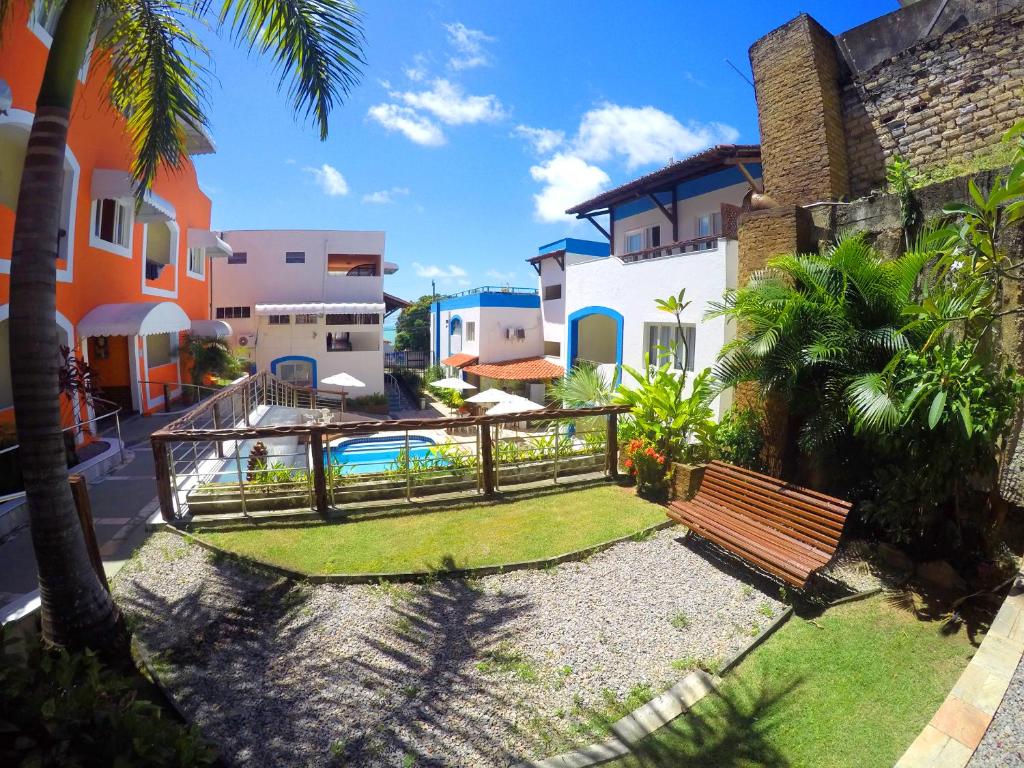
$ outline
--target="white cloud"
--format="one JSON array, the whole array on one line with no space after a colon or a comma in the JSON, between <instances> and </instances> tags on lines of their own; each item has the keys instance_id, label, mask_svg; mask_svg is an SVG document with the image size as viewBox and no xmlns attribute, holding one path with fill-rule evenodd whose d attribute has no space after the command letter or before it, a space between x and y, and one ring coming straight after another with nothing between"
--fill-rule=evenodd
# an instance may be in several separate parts
<instances>
[{"instance_id":1,"label":"white cloud","mask_svg":"<svg viewBox=\"0 0 1024 768\"><path fill-rule=\"evenodd\" d=\"M422 54L415 54L412 65L405 67L403 71L406 77L413 82L422 82L427 76L427 58Z\"/></svg>"},{"instance_id":2,"label":"white cloud","mask_svg":"<svg viewBox=\"0 0 1024 768\"><path fill-rule=\"evenodd\" d=\"M489 277L500 282L508 282L514 279L517 274L515 271L503 272L494 269L490 269L485 273L487 277Z\"/></svg>"},{"instance_id":3,"label":"white cloud","mask_svg":"<svg viewBox=\"0 0 1024 768\"><path fill-rule=\"evenodd\" d=\"M412 265L418 277L424 278L451 279L464 278L468 277L468 273L463 269L457 265L449 264L447 268L437 265L424 265L414 261Z\"/></svg>"},{"instance_id":4,"label":"white cloud","mask_svg":"<svg viewBox=\"0 0 1024 768\"><path fill-rule=\"evenodd\" d=\"M587 162L579 157L569 154L558 153L543 163L530 168L530 173L534 180L544 183L544 187L539 193L534 195L535 215L541 222L562 222L571 219L564 213L567 208L595 195L610 182L610 177L600 168Z\"/></svg>"},{"instance_id":5,"label":"white cloud","mask_svg":"<svg viewBox=\"0 0 1024 768\"><path fill-rule=\"evenodd\" d=\"M444 144L446 139L443 132L439 126L427 117L418 113L412 109L395 104L384 103L371 107L368 111L368 115L388 130L400 132L415 143L427 146L439 146Z\"/></svg>"},{"instance_id":6,"label":"white cloud","mask_svg":"<svg viewBox=\"0 0 1024 768\"><path fill-rule=\"evenodd\" d=\"M636 108L605 103L583 115L573 143L576 155L588 161L604 162L616 155L625 156L627 168L653 163L666 164L670 158L689 155L717 143L733 143L738 137L738 132L733 128L720 123L701 124L692 122L686 127L670 114L651 106Z\"/></svg>"},{"instance_id":7,"label":"white cloud","mask_svg":"<svg viewBox=\"0 0 1024 768\"><path fill-rule=\"evenodd\" d=\"M312 175L324 194L331 196L343 196L348 194L349 190L348 184L344 177L339 170L324 162L319 168L311 167L306 167L304 170Z\"/></svg>"},{"instance_id":8,"label":"white cloud","mask_svg":"<svg viewBox=\"0 0 1024 768\"><path fill-rule=\"evenodd\" d=\"M458 125L498 120L505 116L504 107L495 95L478 96L465 94L460 86L444 79L434 79L429 90L414 92L391 93L391 96L404 102L406 106L431 113L445 124Z\"/></svg>"},{"instance_id":9,"label":"white cloud","mask_svg":"<svg viewBox=\"0 0 1024 768\"><path fill-rule=\"evenodd\" d=\"M490 64L490 57L484 46L496 39L481 31L469 28L459 22L444 25L449 37L449 42L456 52L449 60L449 66L456 71L474 68Z\"/></svg>"},{"instance_id":10,"label":"white cloud","mask_svg":"<svg viewBox=\"0 0 1024 768\"><path fill-rule=\"evenodd\" d=\"M563 131L544 128L536 128L520 124L513 129L513 136L524 139L529 142L536 153L541 154L546 154L562 145L566 136Z\"/></svg>"},{"instance_id":11,"label":"white cloud","mask_svg":"<svg viewBox=\"0 0 1024 768\"><path fill-rule=\"evenodd\" d=\"M394 202L397 197L409 195L410 189L403 187L393 187L389 189L377 191L363 195L362 202L373 204L390 204Z\"/></svg>"}]
</instances>

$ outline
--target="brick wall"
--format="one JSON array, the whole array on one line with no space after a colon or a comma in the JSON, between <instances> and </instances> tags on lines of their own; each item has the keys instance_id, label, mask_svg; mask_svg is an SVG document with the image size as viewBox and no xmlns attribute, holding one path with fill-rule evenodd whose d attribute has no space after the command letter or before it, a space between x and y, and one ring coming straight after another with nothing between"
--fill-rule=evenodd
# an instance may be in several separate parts
<instances>
[{"instance_id":1,"label":"brick wall","mask_svg":"<svg viewBox=\"0 0 1024 768\"><path fill-rule=\"evenodd\" d=\"M883 186L886 160L897 154L910 160L918 170L925 171L951 163L961 164L978 154L990 151L1004 131L1024 116L1024 9L1019 8L982 22L919 43L867 70L842 87L841 100L849 160L850 192L857 197Z\"/></svg>"},{"instance_id":2,"label":"brick wall","mask_svg":"<svg viewBox=\"0 0 1024 768\"><path fill-rule=\"evenodd\" d=\"M846 152L839 89L839 61L834 38L809 16L803 14L758 41L749 49L760 121L763 174L766 192L780 204L802 204L843 196L848 192Z\"/></svg>"}]
</instances>

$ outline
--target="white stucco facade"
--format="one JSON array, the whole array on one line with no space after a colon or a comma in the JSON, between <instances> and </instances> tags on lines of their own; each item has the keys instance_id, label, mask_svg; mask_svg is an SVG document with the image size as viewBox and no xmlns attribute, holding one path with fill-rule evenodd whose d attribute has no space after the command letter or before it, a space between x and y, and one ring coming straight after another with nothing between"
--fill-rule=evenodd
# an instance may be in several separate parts
<instances>
[{"instance_id":1,"label":"white stucco facade","mask_svg":"<svg viewBox=\"0 0 1024 768\"><path fill-rule=\"evenodd\" d=\"M364 382L367 387L351 391L356 395L384 392L384 275L397 269L384 261L385 236L383 232L283 230L238 230L222 233L236 256L220 261L211 271L211 316L231 323L235 351L251 360L258 370L269 370L296 383L330 390L319 381L342 371Z\"/></svg>"},{"instance_id":2,"label":"white stucco facade","mask_svg":"<svg viewBox=\"0 0 1024 768\"><path fill-rule=\"evenodd\" d=\"M442 301L440 310L431 313L431 342L439 337L435 332L435 323L440 322L440 335L439 358L443 360L453 354L462 353L478 357L481 363L494 363L541 356L544 346L544 327L537 307L486 306L486 299L481 305L447 308Z\"/></svg>"}]
</instances>

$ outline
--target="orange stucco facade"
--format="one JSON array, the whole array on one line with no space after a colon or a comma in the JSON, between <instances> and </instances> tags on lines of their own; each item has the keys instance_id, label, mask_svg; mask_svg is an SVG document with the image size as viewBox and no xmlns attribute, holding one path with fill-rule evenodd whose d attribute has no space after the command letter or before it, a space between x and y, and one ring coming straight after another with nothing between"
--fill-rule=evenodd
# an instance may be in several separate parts
<instances>
[{"instance_id":1,"label":"orange stucco facade","mask_svg":"<svg viewBox=\"0 0 1024 768\"><path fill-rule=\"evenodd\" d=\"M79 324L102 304L173 302L191 321L208 318L208 253L195 250L189 263L190 230L210 230L211 202L198 185L195 169L189 158L174 172L161 172L152 188L162 208L157 216L147 215L145 224L134 216L135 204L126 198L108 196L127 206L121 244L109 245L96 218L96 178L131 169L132 157L123 119L108 103L105 96L106 61L94 54L78 86L70 123L65 178L66 257L58 262L57 323L64 337L90 362L104 392L109 386L113 398L135 411L150 412L163 409L163 386L141 383L149 381L168 382L172 397L178 394L186 372L174 349L187 327L170 333L171 358L148 361L146 335L120 334L101 338L85 332L91 327ZM26 3L16 5L0 46L0 77L11 87L14 105L0 119L0 326L0 365L7 369L7 310L10 290L9 273L18 184L25 146L48 51L48 36ZM0 416L10 410L9 373L0 370ZM213 151L199 139L197 151Z\"/></svg>"}]
</instances>

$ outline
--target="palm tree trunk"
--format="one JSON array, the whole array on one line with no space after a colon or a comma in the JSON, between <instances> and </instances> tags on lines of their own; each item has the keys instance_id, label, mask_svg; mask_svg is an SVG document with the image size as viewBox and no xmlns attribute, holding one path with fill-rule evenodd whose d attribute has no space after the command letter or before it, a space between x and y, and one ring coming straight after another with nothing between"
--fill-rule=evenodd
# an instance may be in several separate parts
<instances>
[{"instance_id":1,"label":"palm tree trunk","mask_svg":"<svg viewBox=\"0 0 1024 768\"><path fill-rule=\"evenodd\" d=\"M58 335L55 323L56 276L64 164L69 119L77 78L96 15L96 0L67 0L54 35L30 133L19 192L10 277L10 335L13 400L33 545L38 567L44 641L55 645L74 648L89 647L110 656L124 651L126 635L120 613L92 569L69 487L60 412Z\"/></svg>"}]
</instances>

